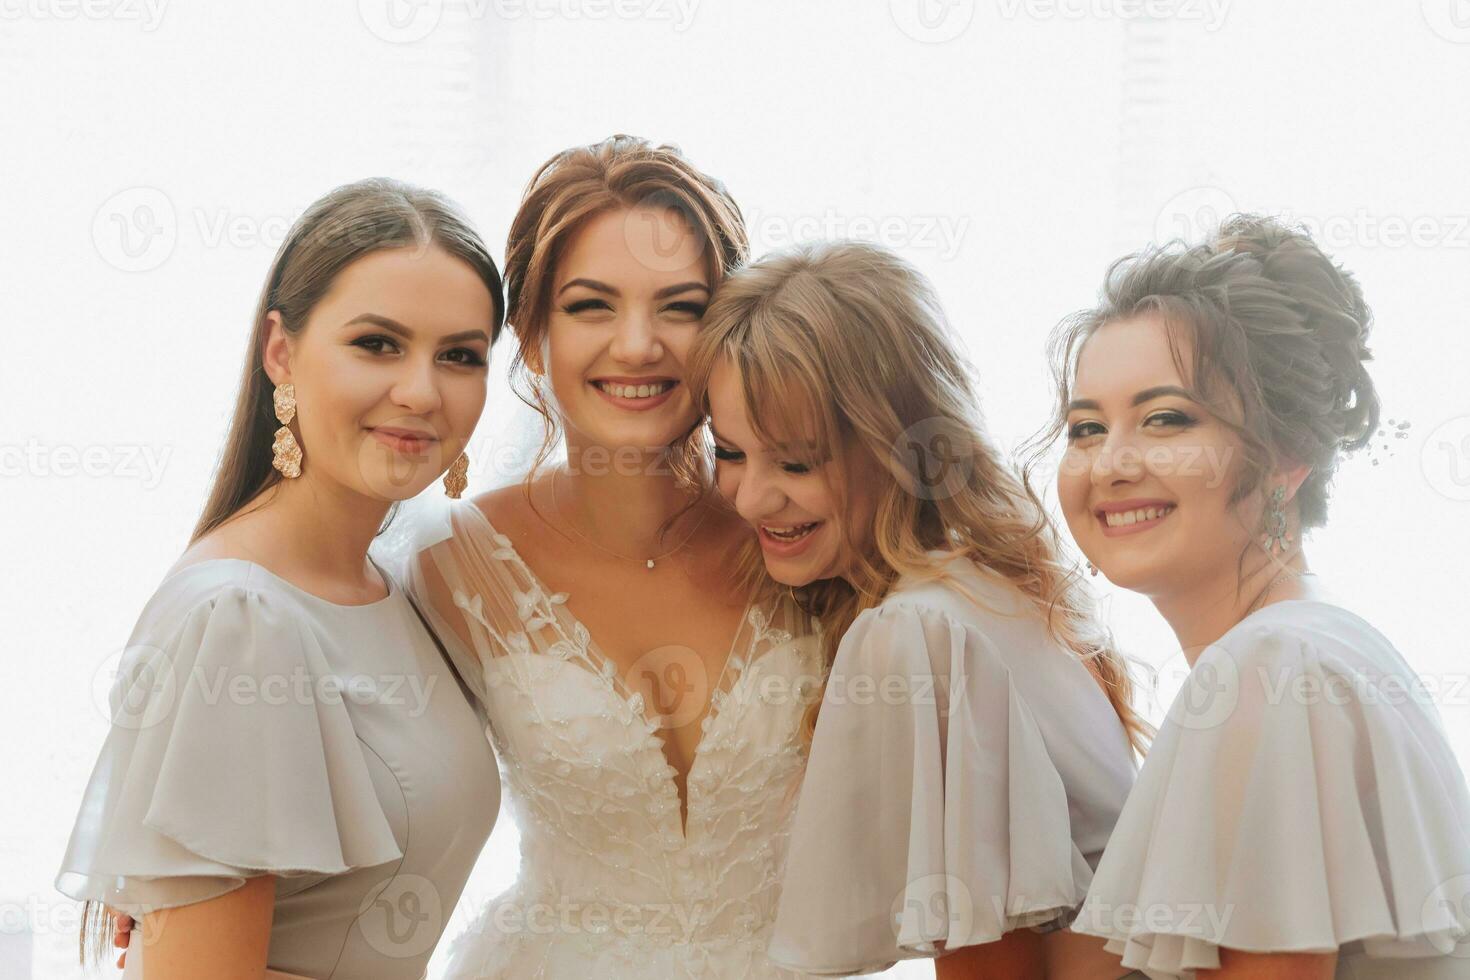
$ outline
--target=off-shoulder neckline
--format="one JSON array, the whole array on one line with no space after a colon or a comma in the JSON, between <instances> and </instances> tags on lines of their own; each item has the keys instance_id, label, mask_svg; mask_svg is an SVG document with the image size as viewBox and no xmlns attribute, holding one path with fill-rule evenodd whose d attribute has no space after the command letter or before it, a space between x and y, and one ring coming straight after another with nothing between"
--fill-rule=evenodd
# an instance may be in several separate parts
<instances>
[{"instance_id":1,"label":"off-shoulder neckline","mask_svg":"<svg viewBox=\"0 0 1470 980\"><path fill-rule=\"evenodd\" d=\"M380 599L365 603L346 604L334 602L317 595L291 582L259 563L248 559L229 557L211 558L192 563L167 575L160 587L194 570L208 566L224 564L243 565L260 572L292 593L317 605L332 609L345 611L368 610L384 607L398 596L399 588L390 575L369 555L369 560L378 571L387 589L387 594Z\"/></svg>"}]
</instances>

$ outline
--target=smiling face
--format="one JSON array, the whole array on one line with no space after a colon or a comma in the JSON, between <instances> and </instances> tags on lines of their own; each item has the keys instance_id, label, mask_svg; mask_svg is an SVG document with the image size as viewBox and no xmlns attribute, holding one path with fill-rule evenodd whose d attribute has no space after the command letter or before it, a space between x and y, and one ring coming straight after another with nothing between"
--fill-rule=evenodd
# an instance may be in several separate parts
<instances>
[{"instance_id":1,"label":"smiling face","mask_svg":"<svg viewBox=\"0 0 1470 980\"><path fill-rule=\"evenodd\" d=\"M675 211L644 209L606 211L588 220L572 239L556 267L548 325L549 381L571 438L613 450L632 447L648 452L659 452L690 431L697 417L683 383L685 359L698 331L711 291L707 249Z\"/></svg>"},{"instance_id":2,"label":"smiling face","mask_svg":"<svg viewBox=\"0 0 1470 980\"><path fill-rule=\"evenodd\" d=\"M1067 448L1057 481L1060 504L1072 535L1084 553L1113 583L1155 597L1237 574L1238 557L1250 544L1262 517L1261 494L1232 504L1231 498L1241 469L1243 444L1237 434L1196 401L1191 380L1182 377L1171 352L1168 326L1158 314L1145 314L1103 325L1087 339L1080 353L1067 421ZM1177 336L1182 362L1190 363L1188 338Z\"/></svg>"},{"instance_id":3,"label":"smiling face","mask_svg":"<svg viewBox=\"0 0 1470 980\"><path fill-rule=\"evenodd\" d=\"M853 560L842 534L864 547L871 538L879 481L888 477L863 451L848 451L842 459L815 460L809 450L767 445L755 429L746 410L744 389L737 368L726 361L715 365L708 382L710 428L715 441L716 477L719 490L757 534L767 571L774 580L796 588L819 580L844 577ZM817 431L812 419L794 419L791 428L809 443ZM848 503L844 508L833 486L841 480L848 490ZM783 406L790 417L798 413L794 403Z\"/></svg>"},{"instance_id":4,"label":"smiling face","mask_svg":"<svg viewBox=\"0 0 1470 980\"><path fill-rule=\"evenodd\" d=\"M441 474L467 445L484 405L494 301L488 288L470 265L437 246L422 248L389 248L370 253L345 266L294 337L284 333L279 312L271 312L263 363L274 384L293 383L297 402L295 427L304 455L303 478L331 481L372 499L392 501L414 497Z\"/></svg>"}]
</instances>

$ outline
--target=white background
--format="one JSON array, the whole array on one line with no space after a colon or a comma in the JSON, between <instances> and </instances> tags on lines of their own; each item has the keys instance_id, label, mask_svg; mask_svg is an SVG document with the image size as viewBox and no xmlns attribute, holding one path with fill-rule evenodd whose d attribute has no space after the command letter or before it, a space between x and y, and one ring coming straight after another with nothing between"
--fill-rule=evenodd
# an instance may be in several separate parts
<instances>
[{"instance_id":1,"label":"white background","mask_svg":"<svg viewBox=\"0 0 1470 980\"><path fill-rule=\"evenodd\" d=\"M51 889L81 791L105 731L106 664L196 520L233 400L256 294L285 227L313 199L339 183L381 173L440 188L465 205L497 255L524 183L551 152L620 131L672 142L730 187L748 217L758 254L796 239L855 234L892 244L933 278L978 367L992 430L1011 446L1039 426L1051 404L1041 344L1057 318L1091 301L1107 262L1155 237L1190 236L1234 208L1289 212L1322 230L1323 244L1360 277L1377 317L1375 374L1388 417L1412 426L1341 469L1329 524L1309 542L1313 565L1347 601L1381 628L1441 693L1441 711L1462 759L1470 762L1466 554L1470 552L1470 339L1470 204L1465 174L1470 135L1470 1L1060 0L443 0L223 4L114 0L0 0L0 465L5 682L0 687L6 790L0 794L0 977L75 977L75 905ZM1151 606L1117 594L1108 610L1130 652L1161 669L1160 698L1176 689L1184 664ZM449 929L515 875L515 829L502 818ZM504 393L504 343L472 457L525 436L526 417ZM480 465L472 490L509 479Z\"/></svg>"}]
</instances>

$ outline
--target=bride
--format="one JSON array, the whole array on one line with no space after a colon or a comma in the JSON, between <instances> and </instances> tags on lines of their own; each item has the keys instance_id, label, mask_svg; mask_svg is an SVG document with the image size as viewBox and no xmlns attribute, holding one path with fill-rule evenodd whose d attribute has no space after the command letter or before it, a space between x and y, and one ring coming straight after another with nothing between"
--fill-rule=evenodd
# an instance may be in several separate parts
<instances>
[{"instance_id":1,"label":"bride","mask_svg":"<svg viewBox=\"0 0 1470 980\"><path fill-rule=\"evenodd\" d=\"M697 441L697 414L683 384L684 361L712 292L724 274L745 259L747 244L740 212L721 184L695 169L673 148L616 136L557 154L534 176L512 225L506 256L508 319L517 340L516 375L546 425L540 465L564 428L568 462L453 506L409 564L406 584L484 706L521 838L521 875L450 947L449 977L795 977L766 959L789 827L806 754L801 719L824 678L812 628L786 592L768 581L745 595L731 558L746 532L736 516L716 501Z\"/></svg>"}]
</instances>

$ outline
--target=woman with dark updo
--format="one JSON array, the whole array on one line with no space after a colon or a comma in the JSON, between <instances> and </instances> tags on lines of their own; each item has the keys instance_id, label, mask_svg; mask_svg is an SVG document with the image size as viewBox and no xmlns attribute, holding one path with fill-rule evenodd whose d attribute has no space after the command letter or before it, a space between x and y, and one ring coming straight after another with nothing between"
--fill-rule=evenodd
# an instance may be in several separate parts
<instances>
[{"instance_id":1,"label":"woman with dark updo","mask_svg":"<svg viewBox=\"0 0 1470 980\"><path fill-rule=\"evenodd\" d=\"M1065 322L1052 340L1061 400L1050 436L1067 435L1057 491L1067 524L1091 564L1117 585L1148 596L1176 633L1192 670L1160 730L1108 844L1073 930L1104 937L1126 966L1152 977L1446 978L1470 976L1460 939L1470 931L1470 796L1431 699L1389 639L1330 595L1308 568L1302 534L1325 523L1329 483L1343 453L1365 446L1378 424L1379 400L1365 366L1371 316L1356 279L1331 261L1307 235L1266 217L1237 216L1206 244L1148 249L1113 265L1098 306Z\"/></svg>"}]
</instances>

